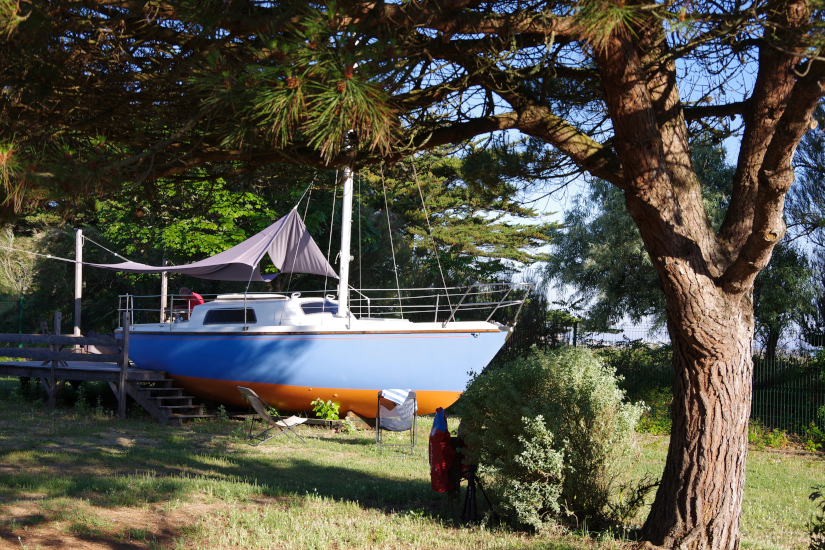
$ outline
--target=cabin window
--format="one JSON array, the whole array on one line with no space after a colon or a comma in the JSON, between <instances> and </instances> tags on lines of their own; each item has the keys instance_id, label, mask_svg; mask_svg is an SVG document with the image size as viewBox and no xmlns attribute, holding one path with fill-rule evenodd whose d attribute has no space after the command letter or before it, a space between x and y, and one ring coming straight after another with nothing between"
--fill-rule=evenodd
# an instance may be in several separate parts
<instances>
[{"instance_id":1,"label":"cabin window","mask_svg":"<svg viewBox=\"0 0 825 550\"><path fill-rule=\"evenodd\" d=\"M230 309L226 309L211 309L207 312L203 323L204 325L215 324L244 324L244 308ZM252 309L246 308L246 324L255 324L257 321L255 311Z\"/></svg>"},{"instance_id":2,"label":"cabin window","mask_svg":"<svg viewBox=\"0 0 825 550\"><path fill-rule=\"evenodd\" d=\"M300 305L304 313L304 314L331 313L335 315L338 313L338 305L328 300L325 301L307 302Z\"/></svg>"}]
</instances>

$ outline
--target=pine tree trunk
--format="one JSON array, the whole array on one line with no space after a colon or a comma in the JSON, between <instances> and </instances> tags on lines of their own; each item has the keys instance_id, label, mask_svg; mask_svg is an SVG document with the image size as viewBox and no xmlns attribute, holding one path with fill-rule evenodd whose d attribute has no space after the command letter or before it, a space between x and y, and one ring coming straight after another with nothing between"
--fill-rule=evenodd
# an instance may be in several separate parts
<instances>
[{"instance_id":1,"label":"pine tree trunk","mask_svg":"<svg viewBox=\"0 0 825 550\"><path fill-rule=\"evenodd\" d=\"M673 349L673 362L676 373L672 411L673 424L669 449L663 476L650 514L643 528L643 537L655 545L671 548L702 549L738 549L748 438L748 421L751 403L753 317L750 296L733 302L719 296L711 308L704 300L709 289L704 292L681 294L681 317L671 315L668 323Z\"/></svg>"}]
</instances>

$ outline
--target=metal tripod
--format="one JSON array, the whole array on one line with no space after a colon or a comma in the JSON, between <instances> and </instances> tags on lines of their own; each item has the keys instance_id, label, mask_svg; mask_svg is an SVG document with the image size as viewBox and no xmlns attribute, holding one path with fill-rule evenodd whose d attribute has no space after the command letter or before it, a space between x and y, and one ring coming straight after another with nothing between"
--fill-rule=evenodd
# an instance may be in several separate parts
<instances>
[{"instance_id":1,"label":"metal tripod","mask_svg":"<svg viewBox=\"0 0 825 550\"><path fill-rule=\"evenodd\" d=\"M477 511L477 496L476 489L480 490L489 508L492 509L492 505L484 490L483 485L477 475L477 466L471 466L462 473L462 477L466 478L468 483L464 502L462 518L465 523L475 523L480 519Z\"/></svg>"}]
</instances>

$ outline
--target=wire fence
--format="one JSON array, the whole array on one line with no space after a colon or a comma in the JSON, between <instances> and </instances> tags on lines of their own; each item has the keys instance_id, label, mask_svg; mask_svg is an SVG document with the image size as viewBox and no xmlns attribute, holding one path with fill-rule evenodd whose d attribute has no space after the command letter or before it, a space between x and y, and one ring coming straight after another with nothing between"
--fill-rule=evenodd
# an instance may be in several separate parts
<instances>
[{"instance_id":1,"label":"wire fence","mask_svg":"<svg viewBox=\"0 0 825 550\"><path fill-rule=\"evenodd\" d=\"M757 342L754 347L753 364L753 394L751 419L768 428L801 433L812 424L825 431L825 335L788 331L772 352ZM624 378L622 384L629 397L648 395L653 391L671 392L675 379L671 358L671 349L668 335L664 328L650 325L622 325L605 332L590 332L577 327L560 327L554 330L545 326L529 326L518 326L495 361L500 365L516 357L527 355L532 347L545 350L564 345L584 345L593 349Z\"/></svg>"}]
</instances>

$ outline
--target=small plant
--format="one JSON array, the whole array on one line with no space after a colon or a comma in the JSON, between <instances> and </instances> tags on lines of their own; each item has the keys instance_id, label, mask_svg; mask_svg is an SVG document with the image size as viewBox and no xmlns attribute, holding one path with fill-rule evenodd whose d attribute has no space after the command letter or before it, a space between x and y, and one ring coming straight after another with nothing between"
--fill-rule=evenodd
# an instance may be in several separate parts
<instances>
[{"instance_id":1,"label":"small plant","mask_svg":"<svg viewBox=\"0 0 825 550\"><path fill-rule=\"evenodd\" d=\"M221 404L218 408L217 412L218 420L222 422L227 421L229 417L228 416L225 406Z\"/></svg>"},{"instance_id":2,"label":"small plant","mask_svg":"<svg viewBox=\"0 0 825 550\"><path fill-rule=\"evenodd\" d=\"M25 402L25 399L24 395L17 391L13 391L8 394L7 399L9 403L17 404L21 404Z\"/></svg>"},{"instance_id":3,"label":"small plant","mask_svg":"<svg viewBox=\"0 0 825 550\"><path fill-rule=\"evenodd\" d=\"M112 416L112 411L105 409L103 405L101 396L98 396L96 405L94 408L94 412L96 416L101 417L108 417Z\"/></svg>"},{"instance_id":4,"label":"small plant","mask_svg":"<svg viewBox=\"0 0 825 550\"><path fill-rule=\"evenodd\" d=\"M91 408L86 400L86 393L85 386L81 384L78 389L77 394L76 400L74 404L74 408L79 412L90 412Z\"/></svg>"},{"instance_id":5,"label":"small plant","mask_svg":"<svg viewBox=\"0 0 825 550\"><path fill-rule=\"evenodd\" d=\"M803 443L804 447L807 451L814 452L821 450L825 441L825 434L813 421L808 427L803 430Z\"/></svg>"},{"instance_id":6,"label":"small plant","mask_svg":"<svg viewBox=\"0 0 825 550\"><path fill-rule=\"evenodd\" d=\"M325 402L320 398L318 398L310 403L313 407L313 411L316 415L318 417L325 420L337 420L339 417L339 405L330 400Z\"/></svg>"},{"instance_id":7,"label":"small plant","mask_svg":"<svg viewBox=\"0 0 825 550\"><path fill-rule=\"evenodd\" d=\"M809 495L809 499L815 504L816 510L813 514L807 525L810 537L809 550L825 550L825 496L822 491L823 486L814 486L814 491Z\"/></svg>"},{"instance_id":8,"label":"small plant","mask_svg":"<svg viewBox=\"0 0 825 550\"><path fill-rule=\"evenodd\" d=\"M357 432L357 429L355 425L349 418L344 418L341 429L342 433L347 434L351 434Z\"/></svg>"},{"instance_id":9,"label":"small plant","mask_svg":"<svg viewBox=\"0 0 825 550\"><path fill-rule=\"evenodd\" d=\"M782 449L788 446L789 442L790 442L786 432L783 430L774 429L766 432L766 440L768 448Z\"/></svg>"},{"instance_id":10,"label":"small plant","mask_svg":"<svg viewBox=\"0 0 825 550\"><path fill-rule=\"evenodd\" d=\"M761 425L758 419L749 423L748 430L748 435L749 443L754 446L758 450L764 450L766 447L779 449L787 447L789 440L787 433L783 430L775 429L770 429Z\"/></svg>"}]
</instances>

